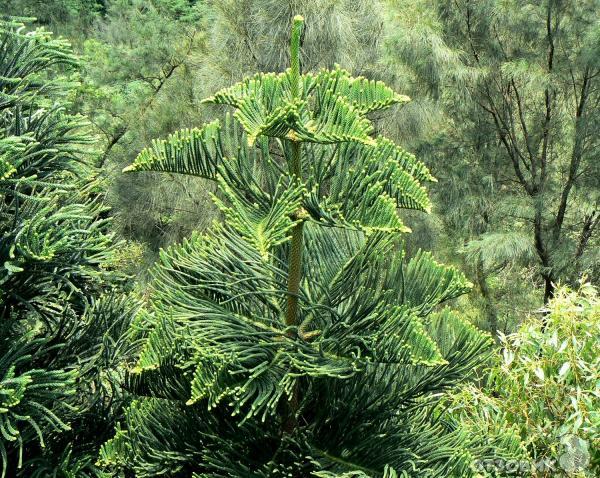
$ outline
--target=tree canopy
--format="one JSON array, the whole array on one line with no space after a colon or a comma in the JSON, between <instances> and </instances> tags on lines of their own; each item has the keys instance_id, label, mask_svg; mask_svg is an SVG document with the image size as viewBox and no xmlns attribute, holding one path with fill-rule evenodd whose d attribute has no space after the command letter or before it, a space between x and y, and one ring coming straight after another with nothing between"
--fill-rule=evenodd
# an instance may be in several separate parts
<instances>
[{"instance_id":1,"label":"tree canopy","mask_svg":"<svg viewBox=\"0 0 600 478\"><path fill-rule=\"evenodd\" d=\"M599 272L598 96L600 0L484 1L392 0L54 0L4 0L0 12L0 478L176 478L273 476L341 478L450 477L593 477L598 469L597 291Z\"/></svg>"}]
</instances>

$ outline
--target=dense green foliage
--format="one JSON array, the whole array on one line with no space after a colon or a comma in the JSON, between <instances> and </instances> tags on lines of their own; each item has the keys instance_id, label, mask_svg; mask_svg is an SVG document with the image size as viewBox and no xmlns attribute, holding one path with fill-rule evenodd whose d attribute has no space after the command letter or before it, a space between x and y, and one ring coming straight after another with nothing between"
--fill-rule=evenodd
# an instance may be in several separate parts
<instances>
[{"instance_id":1,"label":"dense green foliage","mask_svg":"<svg viewBox=\"0 0 600 478\"><path fill-rule=\"evenodd\" d=\"M577 293L564 288L559 290L548 306L548 313L543 321L538 318L531 318L523 323L516 333L502 338L503 351L490 371L483 391L471 386L454 397L453 410L460 422L478 430L489 430L490 437L495 434L491 431L502 429L504 434L510 429L519 436L526 454L522 457L526 463L541 463L539 476L597 476L600 471L600 396L597 389L600 377L600 300L595 289L586 283Z\"/></svg>"},{"instance_id":2,"label":"dense green foliage","mask_svg":"<svg viewBox=\"0 0 600 478\"><path fill-rule=\"evenodd\" d=\"M22 25L3 22L0 27L0 312L2 323L0 330L0 417L2 476L17 476L17 469L24 469L24 476L47 477L55 470L82 476L94 471L94 456L102 436L111 429L122 371L117 367L128 352L126 331L136 304L117 294L124 277L111 269L112 240L105 207L96 191L99 185L84 157L85 147L91 140L82 117L70 114L66 108L73 86L66 76L76 63L65 41L52 39L48 33L42 31L26 34ZM60 68L65 74L51 74Z\"/></svg>"},{"instance_id":3,"label":"dense green foliage","mask_svg":"<svg viewBox=\"0 0 600 478\"><path fill-rule=\"evenodd\" d=\"M600 0L484 1L392 0L7 0L0 2L0 344L0 458L5 476L78 477L188 476L193 472L247 477L251 472L220 467L230 453L259 474L327 473L332 459L365 465L342 476L519 476L513 468L549 463L555 467L533 476L561 476L564 450L584 447L597 467L598 437L597 287L600 270L599 146ZM301 49L303 77L297 92L290 78L290 23L298 13L306 18ZM373 366L412 349L417 362L431 360L395 376L369 374ZM491 332L497 343L493 351L472 325ZM382 458L402 434L407 443ZM332 445L315 449L318 432ZM385 407L386 426L372 418ZM333 434L354 426L346 441ZM451 268L438 265L426 251L432 251ZM491 351L493 362L474 366ZM453 388L471 374L477 381ZM452 366L437 364L450 354ZM121 174L127 170L164 172Z\"/></svg>"},{"instance_id":4,"label":"dense green foliage","mask_svg":"<svg viewBox=\"0 0 600 478\"><path fill-rule=\"evenodd\" d=\"M447 125L422 144L433 162L432 169L442 183L441 217L450 236L468 241L466 252L481 293L487 301L486 312L493 328L499 328L494 289L516 301L520 300L510 291L520 290L514 279L530 278L544 289L543 296L546 301L551 297L557 281L574 283L583 273L596 277L599 271L598 242L600 174L597 158L600 121L598 114L600 67L598 14L600 3L596 1L483 1L479 2L413 1L390 1L396 29L389 39L391 60L410 69L421 93L434 98ZM493 287L508 267L511 279L503 290ZM435 165L438 161L445 173L439 175Z\"/></svg>"},{"instance_id":5,"label":"dense green foliage","mask_svg":"<svg viewBox=\"0 0 600 478\"><path fill-rule=\"evenodd\" d=\"M433 179L424 165L384 137L371 137L372 125L364 115L408 100L379 82L353 77L339 68L300 75L299 45L303 19L295 17L291 43L291 68L280 74L258 74L215 94L206 101L235 107L233 118L208 123L202 128L181 131L143 151L126 171L154 171L193 175L217 181L218 189L215 199L226 220L163 253L152 275L149 312L140 323L146 339L135 371L140 395L127 411L124 425L103 449L101 462L145 478L160 475L185 477L214 476L470 476L470 451L478 448L480 437L467 437L459 430L447 429L434 418L440 394L469 374L489 347L489 339L448 310L432 312L437 305L467 291L468 283L456 270L439 265L426 252L406 260L397 241L406 230L396 208L429 209L429 200L421 183Z\"/></svg>"}]
</instances>

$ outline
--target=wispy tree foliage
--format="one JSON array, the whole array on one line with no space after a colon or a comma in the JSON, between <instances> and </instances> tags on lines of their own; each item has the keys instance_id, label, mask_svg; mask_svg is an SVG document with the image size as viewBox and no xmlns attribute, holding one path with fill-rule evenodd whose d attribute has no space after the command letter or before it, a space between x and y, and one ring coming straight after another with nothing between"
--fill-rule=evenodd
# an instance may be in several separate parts
<instances>
[{"instance_id":1,"label":"wispy tree foliage","mask_svg":"<svg viewBox=\"0 0 600 478\"><path fill-rule=\"evenodd\" d=\"M155 259L158 249L181 239L193 229L205 227L212 218L204 184L179 178L167 179L159 185L124 177L119 173L154 136L167 134L198 119L197 112L192 106L194 95L191 72L197 68L197 60L203 37L198 9L194 2L163 0L116 0L107 3L103 14L99 15L82 42L84 85L77 100L81 110L88 115L99 135L101 152L97 165L110 180L108 197L115 217L115 228L120 235L144 245L146 260L137 266L143 270Z\"/></svg>"},{"instance_id":2,"label":"wispy tree foliage","mask_svg":"<svg viewBox=\"0 0 600 478\"><path fill-rule=\"evenodd\" d=\"M136 304L115 294L124 278L110 268L113 243L94 172L81 155L91 140L82 117L70 114L66 107L73 85L56 71L70 72L76 62L67 43L42 30L26 33L23 24L3 20L0 24L0 427L0 459L3 477L87 476L96 476L95 457L99 443L110 428L119 409L121 375L118 366L130 352L126 332Z\"/></svg>"},{"instance_id":3,"label":"wispy tree foliage","mask_svg":"<svg viewBox=\"0 0 600 478\"><path fill-rule=\"evenodd\" d=\"M80 35L81 31L90 27L97 13L101 12L107 2L106 0L54 0L50 2L42 0L3 0L0 13L9 16L27 18L38 26L42 26L58 33L71 36Z\"/></svg>"},{"instance_id":4,"label":"wispy tree foliage","mask_svg":"<svg viewBox=\"0 0 600 478\"><path fill-rule=\"evenodd\" d=\"M554 283L560 280L575 281L583 272L595 277L598 271L599 177L597 154L600 123L598 115L599 89L598 2L561 1L527 2L486 0L479 2L388 2L396 13L390 23L398 27L391 39L390 55L412 70L414 76L438 102L448 120L448 128L428 144L433 157L440 151L440 179L446 183L442 193L448 200L442 214L453 233L461 233L466 240L475 239L471 252L480 245L477 266L485 276L504 264L527 259L534 250L536 273L546 301L553 296ZM486 247L496 240L498 248ZM502 250L508 254L504 257L497 257Z\"/></svg>"},{"instance_id":5,"label":"wispy tree foliage","mask_svg":"<svg viewBox=\"0 0 600 478\"><path fill-rule=\"evenodd\" d=\"M308 26L304 34L304 49L307 54L306 69L332 68L339 62L351 71L364 75L372 70L377 60L376 54L383 25L383 13L378 1L367 1L307 0L300 2L283 2L275 0L211 0L204 11L208 35L206 56L209 61L200 72L203 79L213 85L218 82L228 84L256 71L284 71L289 63L289 52L278 47L289 40L288 23L298 11L307 19Z\"/></svg>"},{"instance_id":6,"label":"wispy tree foliage","mask_svg":"<svg viewBox=\"0 0 600 478\"><path fill-rule=\"evenodd\" d=\"M443 392L467 377L488 350L489 338L439 304L466 292L470 285L458 271L436 263L428 252L405 258L400 241L406 230L398 208L428 211L430 206L424 186L432 177L424 164L386 138L372 136L373 126L365 115L408 100L379 82L353 77L341 68L300 74L300 45L304 19L295 16L291 35L291 67L280 73L259 73L217 93L205 101L234 108L234 116L176 133L144 150L126 171L165 172L203 177L218 184L215 201L226 220L162 252L153 273L148 308L136 326L145 343L129 382L137 394L114 438L103 447L100 462L109 470L139 477L227 477L318 476L322 477L471 476L472 453L487 446L480 437L469 436L440 420L436 405Z\"/></svg>"}]
</instances>

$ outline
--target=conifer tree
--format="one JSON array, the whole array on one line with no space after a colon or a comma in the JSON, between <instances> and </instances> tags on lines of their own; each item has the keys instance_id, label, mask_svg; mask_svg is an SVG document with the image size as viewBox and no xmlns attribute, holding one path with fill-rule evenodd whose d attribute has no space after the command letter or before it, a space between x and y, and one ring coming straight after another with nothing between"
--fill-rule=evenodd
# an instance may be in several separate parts
<instances>
[{"instance_id":1,"label":"conifer tree","mask_svg":"<svg viewBox=\"0 0 600 478\"><path fill-rule=\"evenodd\" d=\"M123 277L110 269L114 247L94 172L85 161L85 149L91 141L83 118L69 113L66 106L74 85L57 72L70 73L77 62L67 43L42 30L26 31L24 25L5 19L0 24L0 458L2 477L97 476L100 472L94 464L100 444L113 427L113 417L118 414L122 404L120 362L132 352L125 333L136 308L136 304L119 293Z\"/></svg>"},{"instance_id":2,"label":"conifer tree","mask_svg":"<svg viewBox=\"0 0 600 478\"><path fill-rule=\"evenodd\" d=\"M214 198L225 220L164 251L153 271L148 306L135 325L143 343L137 364L132 370L128 385L137 394L115 436L102 448L100 463L118 476L155 477L319 477L472 476L472 453L486 454L490 445L446 423L436 406L445 391L469 375L487 351L490 340L449 310L437 306L467 291L470 285L458 271L435 262L430 253L420 252L408 260L402 252L402 235L408 232L398 209L430 210L425 183L434 180L423 163L388 139L374 136L369 113L409 100L380 83L351 75L341 68L302 74L300 56L303 19L294 17L291 36L291 67L282 73L259 73L215 94L205 102L233 107L235 112L201 127L180 131L142 151L127 171L167 172L207 178L219 186Z\"/></svg>"},{"instance_id":3,"label":"conifer tree","mask_svg":"<svg viewBox=\"0 0 600 478\"><path fill-rule=\"evenodd\" d=\"M561 282L577 283L581 276L598 277L600 228L598 143L599 133L600 76L598 15L600 1L561 1L421 1L389 0L388 5L395 13L389 27L393 33L388 52L395 60L414 73L415 83L437 98L445 119L440 133L427 141L423 148L431 150L431 164L439 163L447 178L443 190L445 207L442 213L450 234L463 236L465 241L470 241L469 254L477 268L482 296L491 296L486 290L499 280L485 282L507 266L528 264L528 272L542 289L545 303L553 296L555 284ZM522 292L516 281L511 282L510 288ZM494 313L488 316L494 322Z\"/></svg>"}]
</instances>

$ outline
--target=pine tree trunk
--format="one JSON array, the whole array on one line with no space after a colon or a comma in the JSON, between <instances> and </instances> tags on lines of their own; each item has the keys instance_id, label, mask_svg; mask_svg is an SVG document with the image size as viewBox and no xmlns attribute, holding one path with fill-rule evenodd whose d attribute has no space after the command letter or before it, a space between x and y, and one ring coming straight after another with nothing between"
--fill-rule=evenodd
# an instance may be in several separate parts
<instances>
[{"instance_id":1,"label":"pine tree trunk","mask_svg":"<svg viewBox=\"0 0 600 478\"><path fill-rule=\"evenodd\" d=\"M289 334L295 334L294 329L298 324L298 300L302 271L303 233L304 222L302 218L302 211L298 211L295 219L301 221L293 228L288 263L288 281L287 294L286 325L291 328ZM303 27L303 17L295 16L293 22L291 41L291 68L292 94L297 98L300 94L300 46ZM296 416L299 403L299 390L296 382L289 401L283 425L283 432L288 435L293 433L297 425L297 420ZM291 155L289 167L290 174L298 180L302 180L302 169L301 146L299 142L291 142Z\"/></svg>"},{"instance_id":2,"label":"pine tree trunk","mask_svg":"<svg viewBox=\"0 0 600 478\"><path fill-rule=\"evenodd\" d=\"M554 282L551 275L545 275L544 278L545 283L544 296L544 305L548 304L549 301L554 297L555 287Z\"/></svg>"}]
</instances>

